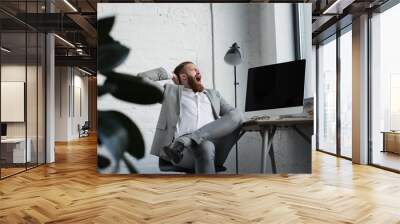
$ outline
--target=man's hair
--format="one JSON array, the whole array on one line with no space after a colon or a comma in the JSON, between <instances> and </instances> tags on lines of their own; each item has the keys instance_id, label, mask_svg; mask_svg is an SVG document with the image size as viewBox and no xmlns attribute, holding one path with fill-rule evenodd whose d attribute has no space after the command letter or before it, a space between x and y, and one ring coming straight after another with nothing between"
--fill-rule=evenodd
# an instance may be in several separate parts
<instances>
[{"instance_id":1,"label":"man's hair","mask_svg":"<svg viewBox=\"0 0 400 224\"><path fill-rule=\"evenodd\" d=\"M176 67L173 72L175 73L178 78L179 82L181 82L180 77L180 75L179 75L182 71L184 69L185 65L189 64L193 64L194 63L190 61L186 61L181 63L177 66Z\"/></svg>"}]
</instances>

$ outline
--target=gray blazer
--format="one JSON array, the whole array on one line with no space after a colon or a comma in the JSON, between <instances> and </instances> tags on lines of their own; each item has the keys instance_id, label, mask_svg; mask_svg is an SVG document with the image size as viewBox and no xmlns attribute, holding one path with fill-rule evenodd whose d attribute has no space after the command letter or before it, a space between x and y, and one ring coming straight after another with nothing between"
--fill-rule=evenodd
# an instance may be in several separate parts
<instances>
[{"instance_id":1,"label":"gray blazer","mask_svg":"<svg viewBox=\"0 0 400 224\"><path fill-rule=\"evenodd\" d=\"M175 133L177 124L180 114L180 101L183 89L183 85L169 84L165 84L163 87L163 100L161 109L151 149L151 154L157 156L164 158L168 158L162 154L162 147L169 145L173 140ZM211 89L205 89L205 92L211 102L214 118L217 119L235 109L225 101L217 90ZM138 76L144 78L149 81L157 81L169 79L168 73L162 68L146 71L148 72L139 73Z\"/></svg>"},{"instance_id":2,"label":"gray blazer","mask_svg":"<svg viewBox=\"0 0 400 224\"><path fill-rule=\"evenodd\" d=\"M164 96L159 118L157 123L156 130L151 149L151 154L158 156L164 157L164 155L160 155L161 148L168 145L173 141L176 129L176 127L180 114L180 101L183 89L183 85L167 84L164 87ZM205 92L211 102L213 114L215 119L217 119L227 113L235 109L225 101L221 96L218 91L211 89L205 89Z\"/></svg>"}]
</instances>

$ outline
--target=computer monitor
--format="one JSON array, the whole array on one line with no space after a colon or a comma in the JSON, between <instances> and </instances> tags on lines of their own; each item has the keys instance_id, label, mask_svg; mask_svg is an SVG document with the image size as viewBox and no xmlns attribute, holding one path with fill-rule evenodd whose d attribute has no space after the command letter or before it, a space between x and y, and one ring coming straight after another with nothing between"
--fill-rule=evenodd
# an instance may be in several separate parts
<instances>
[{"instance_id":1,"label":"computer monitor","mask_svg":"<svg viewBox=\"0 0 400 224\"><path fill-rule=\"evenodd\" d=\"M7 124L5 123L1 123L1 136L7 136Z\"/></svg>"},{"instance_id":2,"label":"computer monitor","mask_svg":"<svg viewBox=\"0 0 400 224\"><path fill-rule=\"evenodd\" d=\"M251 68L248 71L248 75L245 110L247 118L248 117L263 115L276 116L294 114L299 114L303 112L304 85L306 60L298 60L288 62L264 66Z\"/></svg>"}]
</instances>

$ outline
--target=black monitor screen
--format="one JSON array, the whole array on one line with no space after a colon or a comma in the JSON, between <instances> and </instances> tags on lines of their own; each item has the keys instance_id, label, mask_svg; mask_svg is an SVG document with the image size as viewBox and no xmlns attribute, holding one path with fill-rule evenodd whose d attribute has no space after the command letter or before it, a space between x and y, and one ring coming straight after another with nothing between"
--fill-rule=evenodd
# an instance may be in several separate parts
<instances>
[{"instance_id":1,"label":"black monitor screen","mask_svg":"<svg viewBox=\"0 0 400 224\"><path fill-rule=\"evenodd\" d=\"M305 70L306 60L298 60L295 61L264 66L252 68L249 69L248 76L245 111L255 111L282 108L294 107L303 105Z\"/></svg>"},{"instance_id":2,"label":"black monitor screen","mask_svg":"<svg viewBox=\"0 0 400 224\"><path fill-rule=\"evenodd\" d=\"M5 123L1 123L1 136L7 136L7 125Z\"/></svg>"}]
</instances>

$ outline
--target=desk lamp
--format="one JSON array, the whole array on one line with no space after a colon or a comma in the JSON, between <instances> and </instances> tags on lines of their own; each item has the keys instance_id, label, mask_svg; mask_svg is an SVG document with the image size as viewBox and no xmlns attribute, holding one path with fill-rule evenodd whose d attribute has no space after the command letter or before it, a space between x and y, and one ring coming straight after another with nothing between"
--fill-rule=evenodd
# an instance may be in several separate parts
<instances>
[{"instance_id":1,"label":"desk lamp","mask_svg":"<svg viewBox=\"0 0 400 224\"><path fill-rule=\"evenodd\" d=\"M238 44L235 41L235 44L234 42L230 48L229 48L224 57L224 60L227 64L235 66L234 67L234 75L235 103L235 108L237 108L237 85L239 84L237 81L237 75L236 66L240 64L242 61L241 52L240 54L239 48L240 48ZM238 146L236 142L235 146L236 154L236 172L238 175Z\"/></svg>"}]
</instances>

